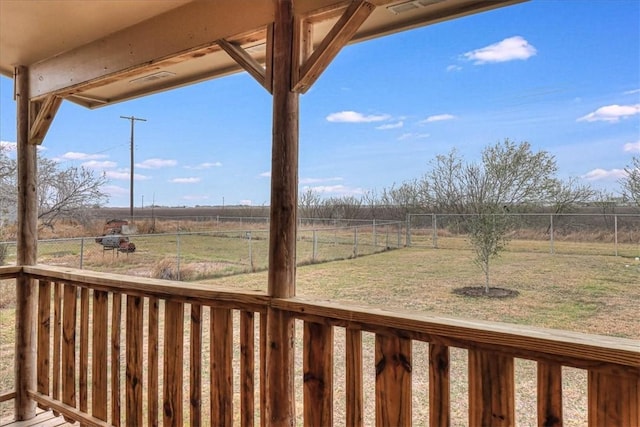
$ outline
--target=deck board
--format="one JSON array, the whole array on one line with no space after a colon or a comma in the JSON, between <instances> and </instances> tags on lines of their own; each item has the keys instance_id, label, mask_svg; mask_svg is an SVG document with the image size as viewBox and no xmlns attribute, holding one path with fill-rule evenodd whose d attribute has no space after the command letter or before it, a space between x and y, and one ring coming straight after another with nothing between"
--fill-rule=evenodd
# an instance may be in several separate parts
<instances>
[{"instance_id":1,"label":"deck board","mask_svg":"<svg viewBox=\"0 0 640 427\"><path fill-rule=\"evenodd\" d=\"M29 420L19 421L15 421L10 417L0 420L0 427L30 427L34 426L43 427L77 426L77 423L73 424L66 422L63 416L57 417L50 411L44 411L39 413L33 418Z\"/></svg>"}]
</instances>

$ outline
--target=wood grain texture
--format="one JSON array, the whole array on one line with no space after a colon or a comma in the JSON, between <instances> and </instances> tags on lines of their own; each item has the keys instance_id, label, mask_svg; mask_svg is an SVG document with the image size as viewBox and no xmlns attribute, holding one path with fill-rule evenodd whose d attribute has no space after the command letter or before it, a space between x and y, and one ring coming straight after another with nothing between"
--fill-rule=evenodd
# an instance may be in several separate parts
<instances>
[{"instance_id":1,"label":"wood grain texture","mask_svg":"<svg viewBox=\"0 0 640 427\"><path fill-rule=\"evenodd\" d=\"M255 316L253 312L241 311L240 314L240 423L242 427L251 427L254 425L255 411L255 383L254 379L255 373Z\"/></svg>"},{"instance_id":2,"label":"wood grain texture","mask_svg":"<svg viewBox=\"0 0 640 427\"><path fill-rule=\"evenodd\" d=\"M588 420L590 426L605 426L609 427L640 426L640 377L610 375L594 372L588 372Z\"/></svg>"},{"instance_id":3,"label":"wood grain texture","mask_svg":"<svg viewBox=\"0 0 640 427\"><path fill-rule=\"evenodd\" d=\"M562 365L551 363L538 362L537 367L537 402L538 424L541 427L563 427L562 377Z\"/></svg>"},{"instance_id":4,"label":"wood grain texture","mask_svg":"<svg viewBox=\"0 0 640 427\"><path fill-rule=\"evenodd\" d=\"M52 378L53 387L51 396L56 400L60 398L61 380L61 360L62 326L62 284L59 282L54 282L54 297L53 301L54 307L53 355Z\"/></svg>"},{"instance_id":5,"label":"wood grain texture","mask_svg":"<svg viewBox=\"0 0 640 427\"><path fill-rule=\"evenodd\" d=\"M50 281L40 281L38 293L38 325L37 368L37 391L42 394L49 395L50 391L50 351L51 329L51 302L52 298L51 291L52 286Z\"/></svg>"},{"instance_id":6,"label":"wood grain texture","mask_svg":"<svg viewBox=\"0 0 640 427\"><path fill-rule=\"evenodd\" d=\"M189 400L190 404L190 426L198 427L202 425L202 307L199 305L191 305L190 310L190 396Z\"/></svg>"},{"instance_id":7,"label":"wood grain texture","mask_svg":"<svg viewBox=\"0 0 640 427\"><path fill-rule=\"evenodd\" d=\"M294 349L295 325L294 318L288 313L282 311L269 309L267 314L266 349L266 360L264 381L266 385L265 395L266 399L265 411L266 425L286 425L291 426L295 424L295 401L292 396L294 379Z\"/></svg>"},{"instance_id":8,"label":"wood grain texture","mask_svg":"<svg viewBox=\"0 0 640 427\"><path fill-rule=\"evenodd\" d=\"M411 382L412 364L412 346L410 340L392 336L386 336L377 334L375 341L375 356L376 378L375 385L376 407L376 425L383 426L411 426L411 414L412 392Z\"/></svg>"},{"instance_id":9,"label":"wood grain texture","mask_svg":"<svg viewBox=\"0 0 640 427\"><path fill-rule=\"evenodd\" d=\"M163 402L163 425L166 427L177 427L183 425L183 352L184 342L183 335L184 313L184 305L178 302L168 301L165 303L164 336L164 374L163 378L164 382L163 387L164 391Z\"/></svg>"},{"instance_id":10,"label":"wood grain texture","mask_svg":"<svg viewBox=\"0 0 640 427\"><path fill-rule=\"evenodd\" d=\"M333 424L333 327L305 321L303 331L303 366L304 426L328 426Z\"/></svg>"},{"instance_id":11,"label":"wood grain texture","mask_svg":"<svg viewBox=\"0 0 640 427\"><path fill-rule=\"evenodd\" d=\"M159 403L160 399L159 386L159 304L158 298L150 297L148 305L149 309L148 328L148 359L147 363L148 373L147 395L148 415L148 425L153 426L157 426L159 422Z\"/></svg>"},{"instance_id":12,"label":"wood grain texture","mask_svg":"<svg viewBox=\"0 0 640 427\"><path fill-rule=\"evenodd\" d=\"M450 417L450 360L449 347L438 344L429 344L429 401L430 427L442 427L449 426L451 422Z\"/></svg>"},{"instance_id":13,"label":"wood grain texture","mask_svg":"<svg viewBox=\"0 0 640 427\"><path fill-rule=\"evenodd\" d=\"M15 90L17 125L17 207L16 214L18 223L16 239L16 265L35 265L37 258L38 195L37 190L37 159L36 146L29 144L30 115L29 70L26 66L16 66L15 71ZM36 405L28 396L28 391L37 389L37 356L36 352L38 303L36 283L27 277L21 276L16 279L15 370L16 391L15 414L17 421L35 417Z\"/></svg>"},{"instance_id":14,"label":"wood grain texture","mask_svg":"<svg viewBox=\"0 0 640 427\"><path fill-rule=\"evenodd\" d=\"M513 358L499 354L475 350L469 350L468 356L469 372L469 425L480 426L511 427L515 426L515 402L514 363Z\"/></svg>"},{"instance_id":15,"label":"wood grain texture","mask_svg":"<svg viewBox=\"0 0 640 427\"><path fill-rule=\"evenodd\" d=\"M108 325L108 293L100 291L93 291L93 316L92 339L92 382L91 386L92 394L92 415L97 418L103 421L107 421L108 391L108 381L107 377L108 359L108 337L107 333Z\"/></svg>"},{"instance_id":16,"label":"wood grain texture","mask_svg":"<svg viewBox=\"0 0 640 427\"><path fill-rule=\"evenodd\" d=\"M361 331L352 329L346 329L346 365L345 369L346 385L346 425L350 426L359 427L363 426L363 373L362 350L362 335Z\"/></svg>"},{"instance_id":17,"label":"wood grain texture","mask_svg":"<svg viewBox=\"0 0 640 427\"><path fill-rule=\"evenodd\" d=\"M128 425L142 425L143 415L143 334L143 312L144 302L143 298L135 296L127 296L126 301L126 382L125 386L126 404L126 419Z\"/></svg>"},{"instance_id":18,"label":"wood grain texture","mask_svg":"<svg viewBox=\"0 0 640 427\"><path fill-rule=\"evenodd\" d=\"M212 419L216 419L222 425L233 425L233 373L232 369L233 343L233 329L232 314L230 310L213 308L211 310L211 354L210 361L211 383L211 415Z\"/></svg>"},{"instance_id":19,"label":"wood grain texture","mask_svg":"<svg viewBox=\"0 0 640 427\"><path fill-rule=\"evenodd\" d=\"M122 309L122 298L120 293L114 293L112 297L111 332L111 421L114 426L121 426L121 401L120 396L121 392L120 383L120 361L121 356L120 343L121 331Z\"/></svg>"},{"instance_id":20,"label":"wood grain texture","mask_svg":"<svg viewBox=\"0 0 640 427\"><path fill-rule=\"evenodd\" d=\"M88 409L88 392L89 382L88 378L89 366L89 288L80 288L80 331L79 368L78 394L79 402L78 407L80 411L87 413Z\"/></svg>"},{"instance_id":21,"label":"wood grain texture","mask_svg":"<svg viewBox=\"0 0 640 427\"><path fill-rule=\"evenodd\" d=\"M77 304L77 287L65 283L63 293L62 343L62 402L67 405L75 407L77 402L75 382L76 378L76 326Z\"/></svg>"}]
</instances>

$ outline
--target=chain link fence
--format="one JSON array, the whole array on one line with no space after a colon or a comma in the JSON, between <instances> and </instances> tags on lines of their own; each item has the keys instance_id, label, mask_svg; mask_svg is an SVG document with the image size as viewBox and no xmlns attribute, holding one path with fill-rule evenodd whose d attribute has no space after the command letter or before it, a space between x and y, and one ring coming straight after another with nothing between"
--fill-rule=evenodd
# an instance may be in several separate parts
<instances>
[{"instance_id":1,"label":"chain link fence","mask_svg":"<svg viewBox=\"0 0 640 427\"><path fill-rule=\"evenodd\" d=\"M512 226L506 237L509 241L506 250L511 251L541 252L557 254L610 255L628 257L640 257L640 214L516 214L506 213L501 215L508 216ZM435 214L411 214L407 216L406 236L407 246L458 249L471 248L468 233L469 218L473 215Z\"/></svg>"},{"instance_id":2,"label":"chain link fence","mask_svg":"<svg viewBox=\"0 0 640 427\"><path fill-rule=\"evenodd\" d=\"M234 228L242 224L236 219L230 229L228 223L223 230L211 230L211 222L178 221L174 223L177 231L152 234L112 234L96 237L38 240L38 262L50 265L111 272L137 276L189 281L265 270L268 266L268 222L243 222L244 228ZM305 221L297 234L297 265L318 263L367 255L405 246L405 222L391 221ZM0 242L0 246L6 250L5 264L13 264L16 258L15 242ZM135 250L130 251L130 246L135 246Z\"/></svg>"}]
</instances>

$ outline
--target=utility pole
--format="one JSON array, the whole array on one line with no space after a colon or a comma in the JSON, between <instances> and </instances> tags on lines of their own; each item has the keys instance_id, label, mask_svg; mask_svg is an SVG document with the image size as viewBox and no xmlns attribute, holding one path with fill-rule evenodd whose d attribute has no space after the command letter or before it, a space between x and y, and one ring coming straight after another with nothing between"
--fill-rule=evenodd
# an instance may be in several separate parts
<instances>
[{"instance_id":1,"label":"utility pole","mask_svg":"<svg viewBox=\"0 0 640 427\"><path fill-rule=\"evenodd\" d=\"M128 116L120 116L120 118L130 120L131 124L130 131L130 218L133 219L134 213L134 123L136 120L141 121L147 121L146 119L134 117L134 116L126 117Z\"/></svg>"}]
</instances>

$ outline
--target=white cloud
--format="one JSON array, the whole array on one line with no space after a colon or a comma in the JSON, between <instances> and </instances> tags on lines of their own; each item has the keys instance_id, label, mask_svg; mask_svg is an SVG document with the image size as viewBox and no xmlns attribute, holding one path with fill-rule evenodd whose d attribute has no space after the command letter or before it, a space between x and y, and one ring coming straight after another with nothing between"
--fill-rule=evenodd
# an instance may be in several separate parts
<instances>
[{"instance_id":1,"label":"white cloud","mask_svg":"<svg viewBox=\"0 0 640 427\"><path fill-rule=\"evenodd\" d=\"M515 60L525 60L537 54L537 49L521 36L514 36L503 40L497 43L478 49L464 53L463 57L470 61L474 61L474 64L479 65L489 63L505 62Z\"/></svg>"},{"instance_id":2,"label":"white cloud","mask_svg":"<svg viewBox=\"0 0 640 427\"><path fill-rule=\"evenodd\" d=\"M382 121L386 120L390 118L390 116L385 114L375 115L366 115L353 111L341 111L343 112L331 113L326 117L327 121L332 122L357 123L365 123Z\"/></svg>"},{"instance_id":3,"label":"white cloud","mask_svg":"<svg viewBox=\"0 0 640 427\"><path fill-rule=\"evenodd\" d=\"M394 123L384 124L376 127L376 129L381 130L386 130L393 129L402 128L404 124L403 121L398 121L400 122Z\"/></svg>"},{"instance_id":4,"label":"white cloud","mask_svg":"<svg viewBox=\"0 0 640 427\"><path fill-rule=\"evenodd\" d=\"M640 154L640 140L634 143L628 143L624 144L623 149L626 152L639 152Z\"/></svg>"},{"instance_id":5,"label":"white cloud","mask_svg":"<svg viewBox=\"0 0 640 427\"><path fill-rule=\"evenodd\" d=\"M136 168L137 167L144 169L157 169L165 167L171 167L176 165L178 161L171 159L152 158L143 161L143 162L136 164Z\"/></svg>"},{"instance_id":6,"label":"white cloud","mask_svg":"<svg viewBox=\"0 0 640 427\"><path fill-rule=\"evenodd\" d=\"M325 186L321 186L305 187L305 190L310 189L315 192L320 193L328 194L345 195L359 195L364 194L364 190L361 188L352 188L339 184L340 185Z\"/></svg>"},{"instance_id":7,"label":"white cloud","mask_svg":"<svg viewBox=\"0 0 640 427\"><path fill-rule=\"evenodd\" d=\"M244 200L240 200L239 203L242 206L251 206L252 204L252 200L248 199L242 199Z\"/></svg>"},{"instance_id":8,"label":"white cloud","mask_svg":"<svg viewBox=\"0 0 640 427\"><path fill-rule=\"evenodd\" d=\"M106 185L101 188L105 191L105 192L111 196L124 196L129 195L129 189L113 185Z\"/></svg>"},{"instance_id":9,"label":"white cloud","mask_svg":"<svg viewBox=\"0 0 640 427\"><path fill-rule=\"evenodd\" d=\"M117 163L112 161L104 160L106 161L91 160L81 164L81 166L92 169L104 169L113 168L117 166Z\"/></svg>"},{"instance_id":10,"label":"white cloud","mask_svg":"<svg viewBox=\"0 0 640 427\"><path fill-rule=\"evenodd\" d=\"M590 122L599 121L604 121L613 123L625 118L638 114L640 114L640 104L630 105L619 105L615 104L598 108L597 110L577 119L577 121L586 121Z\"/></svg>"},{"instance_id":11,"label":"white cloud","mask_svg":"<svg viewBox=\"0 0 640 427\"><path fill-rule=\"evenodd\" d=\"M341 177L332 177L328 178L305 178L301 179L299 183L302 185L309 184L314 184L326 182L332 182L341 181L344 179Z\"/></svg>"},{"instance_id":12,"label":"white cloud","mask_svg":"<svg viewBox=\"0 0 640 427\"><path fill-rule=\"evenodd\" d=\"M448 72L459 71L463 69L464 68L458 65L450 65L446 67L446 71Z\"/></svg>"},{"instance_id":13,"label":"white cloud","mask_svg":"<svg viewBox=\"0 0 640 427\"><path fill-rule=\"evenodd\" d=\"M0 141L0 148L5 149L10 152L15 152L17 149L17 143L15 142L4 141Z\"/></svg>"},{"instance_id":14,"label":"white cloud","mask_svg":"<svg viewBox=\"0 0 640 427\"><path fill-rule=\"evenodd\" d=\"M131 175L129 171L105 171L105 175L108 179L121 180L130 180ZM134 173L134 180L147 180L152 178L144 175Z\"/></svg>"},{"instance_id":15,"label":"white cloud","mask_svg":"<svg viewBox=\"0 0 640 427\"><path fill-rule=\"evenodd\" d=\"M436 115L433 115L428 117L424 120L419 123L429 123L433 122L451 120L456 118L456 116L449 114L440 114Z\"/></svg>"},{"instance_id":16,"label":"white cloud","mask_svg":"<svg viewBox=\"0 0 640 427\"><path fill-rule=\"evenodd\" d=\"M215 167L221 167L223 163L219 162L205 162L195 166L187 166L184 168L189 169L195 169L199 170L203 169L207 169Z\"/></svg>"},{"instance_id":17,"label":"white cloud","mask_svg":"<svg viewBox=\"0 0 640 427\"><path fill-rule=\"evenodd\" d=\"M405 133L398 137L398 140L417 139L429 138L430 134L423 133L425 134L413 133Z\"/></svg>"},{"instance_id":18,"label":"white cloud","mask_svg":"<svg viewBox=\"0 0 640 427\"><path fill-rule=\"evenodd\" d=\"M187 177L183 178L175 178L168 181L172 183L187 184L196 183L201 181L201 178L197 177Z\"/></svg>"},{"instance_id":19,"label":"white cloud","mask_svg":"<svg viewBox=\"0 0 640 427\"><path fill-rule=\"evenodd\" d=\"M109 156L102 154L92 154L77 152L68 152L56 158L59 160L90 160L103 159Z\"/></svg>"},{"instance_id":20,"label":"white cloud","mask_svg":"<svg viewBox=\"0 0 640 427\"><path fill-rule=\"evenodd\" d=\"M608 170L597 168L588 172L581 177L587 180L594 181L606 179L618 179L623 178L627 175L623 169L614 169Z\"/></svg>"},{"instance_id":21,"label":"white cloud","mask_svg":"<svg viewBox=\"0 0 640 427\"><path fill-rule=\"evenodd\" d=\"M624 95L630 95L638 93L640 93L640 89L634 89L636 90L631 90L623 92Z\"/></svg>"},{"instance_id":22,"label":"white cloud","mask_svg":"<svg viewBox=\"0 0 640 427\"><path fill-rule=\"evenodd\" d=\"M271 177L271 172L269 171L267 171L259 174L260 177L269 178Z\"/></svg>"}]
</instances>

